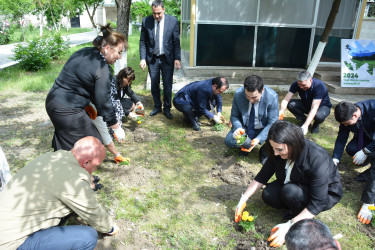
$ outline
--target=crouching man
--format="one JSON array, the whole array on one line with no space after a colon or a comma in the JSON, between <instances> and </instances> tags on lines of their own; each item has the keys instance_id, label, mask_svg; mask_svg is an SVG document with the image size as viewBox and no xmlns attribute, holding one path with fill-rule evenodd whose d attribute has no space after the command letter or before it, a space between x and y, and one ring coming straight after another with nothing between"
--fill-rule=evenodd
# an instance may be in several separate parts
<instances>
[{"instance_id":1,"label":"crouching man","mask_svg":"<svg viewBox=\"0 0 375 250\"><path fill-rule=\"evenodd\" d=\"M105 150L102 144L95 137L85 137L76 142L71 151L60 150L55 152L49 152L33 160L18 172L10 181L1 193L0 198L0 249L94 249L98 238L97 231L111 235L116 234L119 230L105 209L99 204L91 187L91 175L102 162L105 157ZM73 212L91 226L72 225L68 226L58 226L61 220Z\"/></svg>"}]
</instances>

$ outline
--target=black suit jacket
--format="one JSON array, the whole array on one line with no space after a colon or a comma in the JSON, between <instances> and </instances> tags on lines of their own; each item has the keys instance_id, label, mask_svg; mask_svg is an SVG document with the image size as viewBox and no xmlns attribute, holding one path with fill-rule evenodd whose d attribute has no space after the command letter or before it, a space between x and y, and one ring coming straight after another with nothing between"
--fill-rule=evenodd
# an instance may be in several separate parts
<instances>
[{"instance_id":1,"label":"black suit jacket","mask_svg":"<svg viewBox=\"0 0 375 250\"><path fill-rule=\"evenodd\" d=\"M295 163L292 169L290 177L290 182L299 186L304 190L309 192L310 196L310 201L306 207L312 214L316 215L323 211L328 210L340 201L343 194L339 172L328 153L325 149L313 142L305 139L305 145L298 160ZM256 181L265 185L275 173L277 181L283 184L286 176L285 166L287 161L282 159L278 156L272 158L270 156L260 171L255 178Z\"/></svg>"},{"instance_id":2,"label":"black suit jacket","mask_svg":"<svg viewBox=\"0 0 375 250\"><path fill-rule=\"evenodd\" d=\"M360 109L362 113L361 118L362 124L365 130L364 136L367 136L370 142L368 145L362 145L372 152L375 152L375 99L370 99L372 100L368 100L355 103L355 105ZM338 135L336 140L334 149L332 157L340 160L346 144L349 137L350 132L354 132L354 139L358 137L359 130L356 124L348 126L344 126L344 125L340 123Z\"/></svg>"},{"instance_id":3,"label":"black suit jacket","mask_svg":"<svg viewBox=\"0 0 375 250\"><path fill-rule=\"evenodd\" d=\"M179 28L177 19L175 17L165 14L164 15L164 20L163 44L164 52L169 65L173 65L175 60L181 60L181 51L179 33ZM141 60L145 59L147 64L150 64L153 56L153 52L155 45L154 36L155 38L155 30L154 19L152 15L143 19L142 24L140 40L139 44L140 56Z\"/></svg>"}]
</instances>

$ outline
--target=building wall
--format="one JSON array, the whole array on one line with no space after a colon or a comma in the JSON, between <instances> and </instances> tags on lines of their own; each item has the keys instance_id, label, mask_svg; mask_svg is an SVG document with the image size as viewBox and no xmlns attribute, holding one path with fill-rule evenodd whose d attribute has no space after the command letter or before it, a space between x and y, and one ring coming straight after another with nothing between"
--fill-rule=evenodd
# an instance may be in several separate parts
<instances>
[{"instance_id":1,"label":"building wall","mask_svg":"<svg viewBox=\"0 0 375 250\"><path fill-rule=\"evenodd\" d=\"M375 18L364 18L363 20L360 34L359 39L364 39L375 40Z\"/></svg>"}]
</instances>

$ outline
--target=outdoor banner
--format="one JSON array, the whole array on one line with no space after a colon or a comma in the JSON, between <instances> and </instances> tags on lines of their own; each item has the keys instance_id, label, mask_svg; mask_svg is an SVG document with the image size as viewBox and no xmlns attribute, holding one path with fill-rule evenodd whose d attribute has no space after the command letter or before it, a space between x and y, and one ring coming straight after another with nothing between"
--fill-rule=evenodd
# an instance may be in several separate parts
<instances>
[{"instance_id":1,"label":"outdoor banner","mask_svg":"<svg viewBox=\"0 0 375 250\"><path fill-rule=\"evenodd\" d=\"M375 40L367 40L345 39L341 39L341 87L375 87L375 76L374 72L375 64Z\"/></svg>"}]
</instances>

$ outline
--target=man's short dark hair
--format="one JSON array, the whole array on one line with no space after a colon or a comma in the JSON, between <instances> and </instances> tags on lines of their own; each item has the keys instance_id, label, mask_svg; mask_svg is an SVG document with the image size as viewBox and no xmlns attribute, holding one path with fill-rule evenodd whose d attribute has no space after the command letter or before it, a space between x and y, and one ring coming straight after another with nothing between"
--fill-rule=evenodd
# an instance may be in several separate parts
<instances>
[{"instance_id":1,"label":"man's short dark hair","mask_svg":"<svg viewBox=\"0 0 375 250\"><path fill-rule=\"evenodd\" d=\"M293 224L287 233L285 237L286 246L288 250L295 250L318 249L322 250L333 249L338 249L329 229L327 225L322 222L318 220L312 219L304 219Z\"/></svg>"},{"instance_id":2,"label":"man's short dark hair","mask_svg":"<svg viewBox=\"0 0 375 250\"><path fill-rule=\"evenodd\" d=\"M280 144L286 144L289 152L288 159L295 162L298 160L305 144L304 137L301 127L294 124L286 121L281 120L275 122L271 127L269 131L268 136L266 143L266 148L269 158L275 158L274 152L270 144L269 140L273 141Z\"/></svg>"},{"instance_id":3,"label":"man's short dark hair","mask_svg":"<svg viewBox=\"0 0 375 250\"><path fill-rule=\"evenodd\" d=\"M164 4L162 0L155 0L153 1L151 6L153 7L157 7L162 6L160 7L164 8Z\"/></svg>"},{"instance_id":4,"label":"man's short dark hair","mask_svg":"<svg viewBox=\"0 0 375 250\"><path fill-rule=\"evenodd\" d=\"M350 120L353 116L357 109L357 107L352 103L344 101L342 101L335 107L335 111L334 112L336 121L340 123Z\"/></svg>"},{"instance_id":5,"label":"man's short dark hair","mask_svg":"<svg viewBox=\"0 0 375 250\"><path fill-rule=\"evenodd\" d=\"M256 91L261 92L263 91L264 85L261 77L256 75L251 75L246 78L244 82L244 87L247 91L252 92Z\"/></svg>"},{"instance_id":6,"label":"man's short dark hair","mask_svg":"<svg viewBox=\"0 0 375 250\"><path fill-rule=\"evenodd\" d=\"M226 90L227 89L229 88L229 84L226 78L222 77L215 77L217 78L213 78L212 83L212 85L216 85L216 89L220 89L222 86L226 86Z\"/></svg>"}]
</instances>

